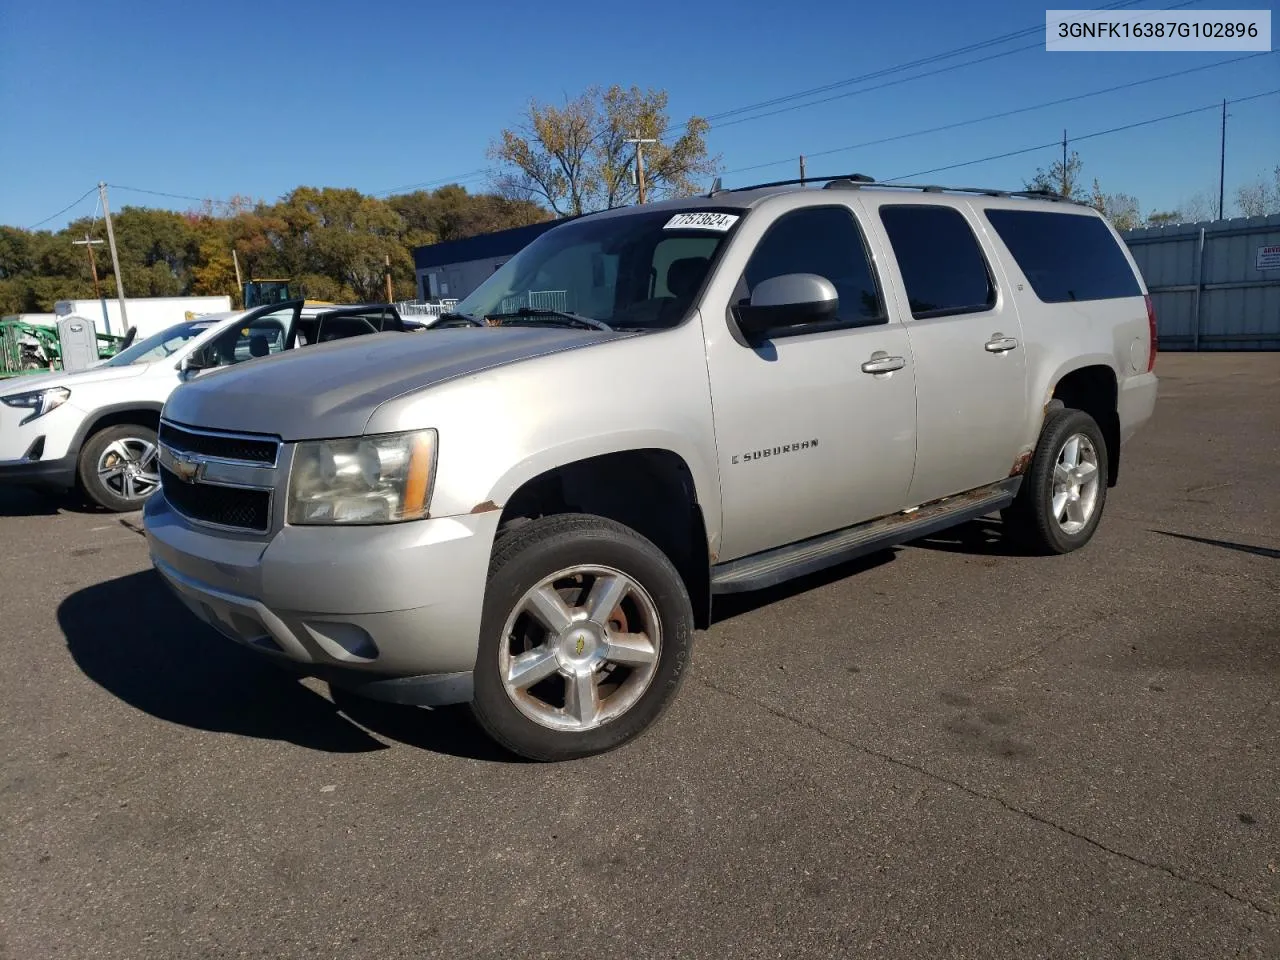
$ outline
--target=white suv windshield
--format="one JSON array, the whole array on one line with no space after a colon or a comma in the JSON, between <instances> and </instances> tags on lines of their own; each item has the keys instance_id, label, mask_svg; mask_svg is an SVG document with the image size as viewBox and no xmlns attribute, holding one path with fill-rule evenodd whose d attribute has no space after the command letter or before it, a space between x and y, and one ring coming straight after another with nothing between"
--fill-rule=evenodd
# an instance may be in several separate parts
<instances>
[{"instance_id":1,"label":"white suv windshield","mask_svg":"<svg viewBox=\"0 0 1280 960\"><path fill-rule=\"evenodd\" d=\"M740 211L659 211L595 218L589 217L549 230L516 255L456 307L456 312L480 318L511 317L521 312L561 311L605 322L614 328L664 328L678 325L687 314L731 228L738 222Z\"/></svg>"},{"instance_id":2,"label":"white suv windshield","mask_svg":"<svg viewBox=\"0 0 1280 960\"><path fill-rule=\"evenodd\" d=\"M178 350L184 345L202 334L215 324L210 321L189 321L168 328L134 344L119 353L106 362L104 366L122 366L140 363L149 363L164 359Z\"/></svg>"}]
</instances>

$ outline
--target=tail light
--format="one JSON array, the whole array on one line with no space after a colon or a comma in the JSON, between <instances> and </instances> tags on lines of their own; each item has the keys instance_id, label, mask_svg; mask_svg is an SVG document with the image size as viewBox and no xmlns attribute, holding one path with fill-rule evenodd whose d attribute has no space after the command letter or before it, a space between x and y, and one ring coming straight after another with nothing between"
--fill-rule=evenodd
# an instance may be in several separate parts
<instances>
[{"instance_id":1,"label":"tail light","mask_svg":"<svg viewBox=\"0 0 1280 960\"><path fill-rule=\"evenodd\" d=\"M1147 294L1144 298L1146 306L1149 328L1149 357L1147 370L1148 374L1153 371L1156 359L1158 348L1157 319L1151 295Z\"/></svg>"}]
</instances>

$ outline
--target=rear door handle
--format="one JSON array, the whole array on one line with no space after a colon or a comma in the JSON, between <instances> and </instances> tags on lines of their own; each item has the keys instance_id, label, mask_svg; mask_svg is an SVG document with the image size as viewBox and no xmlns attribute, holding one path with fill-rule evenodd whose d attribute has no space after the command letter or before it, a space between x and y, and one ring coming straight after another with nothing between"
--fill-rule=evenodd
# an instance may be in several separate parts
<instances>
[{"instance_id":1,"label":"rear door handle","mask_svg":"<svg viewBox=\"0 0 1280 960\"><path fill-rule=\"evenodd\" d=\"M1018 346L1018 342L1015 338L1009 337L1003 337L996 333L984 346L986 351L993 353L1002 353L1013 350Z\"/></svg>"},{"instance_id":2,"label":"rear door handle","mask_svg":"<svg viewBox=\"0 0 1280 960\"><path fill-rule=\"evenodd\" d=\"M873 374L879 374L890 373L904 368L906 364L905 358L898 356L879 355L861 364L861 369L864 373Z\"/></svg>"}]
</instances>

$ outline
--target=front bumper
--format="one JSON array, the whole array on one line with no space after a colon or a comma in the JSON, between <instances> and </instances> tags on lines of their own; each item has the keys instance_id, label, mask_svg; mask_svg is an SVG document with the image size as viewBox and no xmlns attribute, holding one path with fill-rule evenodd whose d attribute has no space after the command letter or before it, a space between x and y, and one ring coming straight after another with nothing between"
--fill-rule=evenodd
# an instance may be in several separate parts
<instances>
[{"instance_id":1,"label":"front bumper","mask_svg":"<svg viewBox=\"0 0 1280 960\"><path fill-rule=\"evenodd\" d=\"M59 491L70 490L76 484L78 445L74 440L85 419L85 413L69 402L28 423L23 423L30 412L0 404L0 483L44 488Z\"/></svg>"},{"instance_id":2,"label":"front bumper","mask_svg":"<svg viewBox=\"0 0 1280 960\"><path fill-rule=\"evenodd\" d=\"M206 530L178 515L160 495L147 500L143 520L154 567L194 615L238 643L299 672L376 699L431 705L469 701L491 543L496 532L497 512L371 527L286 527L268 540L241 538Z\"/></svg>"},{"instance_id":3,"label":"front bumper","mask_svg":"<svg viewBox=\"0 0 1280 960\"><path fill-rule=\"evenodd\" d=\"M62 491L70 490L76 484L77 459L73 454L54 460L26 459L7 461L0 461L0 483Z\"/></svg>"}]
</instances>

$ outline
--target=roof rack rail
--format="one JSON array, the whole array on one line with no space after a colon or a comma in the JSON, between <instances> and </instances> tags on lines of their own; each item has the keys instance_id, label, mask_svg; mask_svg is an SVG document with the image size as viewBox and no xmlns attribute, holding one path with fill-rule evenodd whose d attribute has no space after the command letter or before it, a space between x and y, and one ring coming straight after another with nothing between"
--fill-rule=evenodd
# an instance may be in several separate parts
<instances>
[{"instance_id":1,"label":"roof rack rail","mask_svg":"<svg viewBox=\"0 0 1280 960\"><path fill-rule=\"evenodd\" d=\"M720 178L717 177L710 191L706 196L711 197L719 193L742 192L751 190L794 185L806 185L812 183L826 183L839 180L866 184L875 183L874 179L864 174L858 173L852 173L829 176L810 176L724 188L720 184Z\"/></svg>"},{"instance_id":2,"label":"roof rack rail","mask_svg":"<svg viewBox=\"0 0 1280 960\"><path fill-rule=\"evenodd\" d=\"M1085 201L1067 197L1055 191L1042 189L1006 190L993 188L901 183L877 181L864 174L855 173L824 177L812 177L798 178L726 188L722 187L719 176L714 182L708 197L723 193L741 192L758 189L815 183L824 183L823 189L857 189L868 186L887 189L914 190L929 193L966 193L997 197L1018 197L1087 205Z\"/></svg>"}]
</instances>

